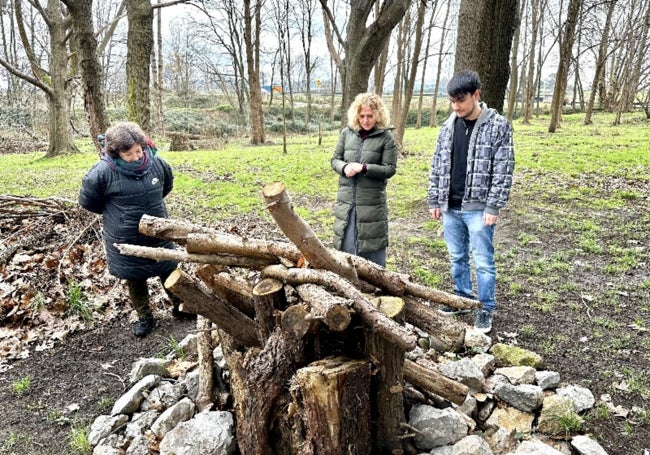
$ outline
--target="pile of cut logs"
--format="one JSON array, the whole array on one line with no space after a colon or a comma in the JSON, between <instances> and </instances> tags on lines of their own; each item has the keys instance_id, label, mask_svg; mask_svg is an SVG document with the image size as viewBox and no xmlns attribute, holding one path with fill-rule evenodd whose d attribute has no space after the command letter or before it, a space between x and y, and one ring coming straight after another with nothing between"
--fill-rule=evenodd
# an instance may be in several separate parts
<instances>
[{"instance_id":1,"label":"pile of cut logs","mask_svg":"<svg viewBox=\"0 0 650 455\"><path fill-rule=\"evenodd\" d=\"M477 302L417 284L404 275L386 269L364 259L324 247L308 224L295 213L283 183L275 182L262 187L262 195L273 218L289 241L277 242L248 238L176 220L143 216L139 228L142 234L174 241L185 249L157 249L125 244L116 245L123 254L198 264L194 275L177 268L163 285L183 300L183 310L200 315L197 324L203 340L199 343L200 372L199 407L215 407L212 385L212 333L216 328L227 361L240 453L245 454L392 454L407 453L410 428L405 423L404 397L407 387L432 398L462 404L468 392L466 386L443 376L428 367L405 358L405 353L415 348L423 332L437 350L453 351L463 347L466 325L436 312L438 304L462 308L477 308Z\"/></svg>"}]
</instances>

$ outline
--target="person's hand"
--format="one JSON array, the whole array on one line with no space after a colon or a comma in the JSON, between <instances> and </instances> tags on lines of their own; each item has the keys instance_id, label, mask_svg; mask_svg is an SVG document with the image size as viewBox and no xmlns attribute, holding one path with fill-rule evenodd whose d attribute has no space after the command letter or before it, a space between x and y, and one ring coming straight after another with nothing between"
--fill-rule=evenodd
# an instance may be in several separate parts
<instances>
[{"instance_id":1,"label":"person's hand","mask_svg":"<svg viewBox=\"0 0 650 455\"><path fill-rule=\"evenodd\" d=\"M361 163L355 162L351 162L346 165L345 164L344 172L346 176L346 177L350 178L359 173L363 171L363 166Z\"/></svg>"},{"instance_id":2,"label":"person's hand","mask_svg":"<svg viewBox=\"0 0 650 455\"><path fill-rule=\"evenodd\" d=\"M439 208L433 208L428 210L431 216L434 220L440 220L441 218L441 209Z\"/></svg>"},{"instance_id":3,"label":"person's hand","mask_svg":"<svg viewBox=\"0 0 650 455\"><path fill-rule=\"evenodd\" d=\"M483 221L484 225L489 226L497 223L498 217L498 215L494 215L484 212L483 217Z\"/></svg>"}]
</instances>

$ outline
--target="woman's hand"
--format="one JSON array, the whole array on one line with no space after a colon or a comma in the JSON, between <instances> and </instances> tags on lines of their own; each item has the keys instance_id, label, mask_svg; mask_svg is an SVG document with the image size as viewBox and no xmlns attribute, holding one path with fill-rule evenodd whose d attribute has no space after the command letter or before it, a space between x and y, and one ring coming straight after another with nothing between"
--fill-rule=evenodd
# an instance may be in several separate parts
<instances>
[{"instance_id":1,"label":"woman's hand","mask_svg":"<svg viewBox=\"0 0 650 455\"><path fill-rule=\"evenodd\" d=\"M363 171L363 166L361 163L355 162L350 162L345 165L344 169L344 173L346 177L350 178Z\"/></svg>"}]
</instances>

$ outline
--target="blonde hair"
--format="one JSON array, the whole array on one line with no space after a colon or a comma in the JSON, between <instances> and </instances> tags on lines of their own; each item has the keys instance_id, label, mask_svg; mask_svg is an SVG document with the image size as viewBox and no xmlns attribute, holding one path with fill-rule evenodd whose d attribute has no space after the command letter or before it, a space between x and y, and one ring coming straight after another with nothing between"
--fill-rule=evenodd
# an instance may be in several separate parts
<instances>
[{"instance_id":1,"label":"blonde hair","mask_svg":"<svg viewBox=\"0 0 650 455\"><path fill-rule=\"evenodd\" d=\"M381 129L387 128L390 123L390 114L388 110L380 96L373 93L361 93L356 96L349 108L347 113L348 121L348 126L356 131L362 130L361 128L358 115L362 107L367 107L371 109L375 116L376 123L375 127Z\"/></svg>"}]
</instances>

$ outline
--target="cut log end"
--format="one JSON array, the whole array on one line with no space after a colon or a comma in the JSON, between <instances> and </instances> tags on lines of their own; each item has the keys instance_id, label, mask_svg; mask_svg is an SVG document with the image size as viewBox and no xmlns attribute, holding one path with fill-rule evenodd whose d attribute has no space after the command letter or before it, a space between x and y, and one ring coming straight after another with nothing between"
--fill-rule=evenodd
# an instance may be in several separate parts
<instances>
[{"instance_id":1,"label":"cut log end","mask_svg":"<svg viewBox=\"0 0 650 455\"><path fill-rule=\"evenodd\" d=\"M254 296L263 296L272 294L281 290L284 284L279 280L271 278L266 278L261 281L255 285L252 291Z\"/></svg>"},{"instance_id":2,"label":"cut log end","mask_svg":"<svg viewBox=\"0 0 650 455\"><path fill-rule=\"evenodd\" d=\"M371 302L378 310L388 317L393 318L400 314L404 308L404 301L402 298L393 296L382 296L377 298L372 299Z\"/></svg>"},{"instance_id":3,"label":"cut log end","mask_svg":"<svg viewBox=\"0 0 650 455\"><path fill-rule=\"evenodd\" d=\"M283 312L281 319L281 328L286 332L297 338L302 338L309 330L312 323L307 319L308 311L303 305L293 305Z\"/></svg>"},{"instance_id":4,"label":"cut log end","mask_svg":"<svg viewBox=\"0 0 650 455\"><path fill-rule=\"evenodd\" d=\"M264 186L262 190L264 197L274 197L281 194L285 191L285 186L283 182L278 181L270 183Z\"/></svg>"}]
</instances>

